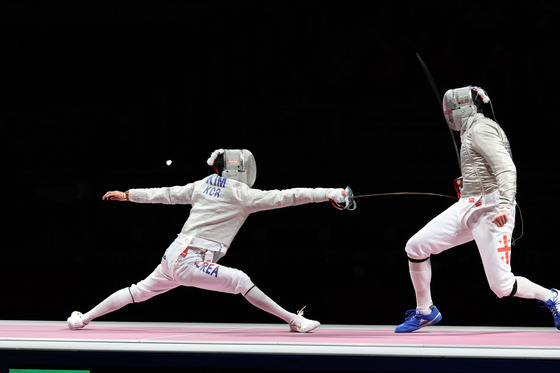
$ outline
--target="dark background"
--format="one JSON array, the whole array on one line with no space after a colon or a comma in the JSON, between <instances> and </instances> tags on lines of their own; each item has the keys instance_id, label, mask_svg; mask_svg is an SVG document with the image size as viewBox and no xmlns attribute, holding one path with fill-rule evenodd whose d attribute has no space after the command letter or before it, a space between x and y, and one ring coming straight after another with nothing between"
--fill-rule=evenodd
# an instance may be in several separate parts
<instances>
[{"instance_id":1,"label":"dark background","mask_svg":"<svg viewBox=\"0 0 560 373\"><path fill-rule=\"evenodd\" d=\"M483 86L492 99L497 118L510 138L518 171L518 200L523 212L524 234L513 250L513 271L547 287L560 286L557 274L558 159L557 152L557 90L559 86L558 2L548 1L467 2L403 1L342 2L338 1L3 1L1 4L2 66L0 89L4 221L1 253L2 319L65 320L74 309L85 312L114 291L143 279L152 271L188 216L189 207L101 202L106 190L186 184L210 173L205 160L215 148L249 148L258 160L257 189L351 185L356 194L408 191L454 194L452 180L460 175L454 148L438 103L415 55L419 53L431 70L440 91L472 84ZM249 218L221 264L243 269L272 298L292 312L307 304L305 315L329 324L398 324L415 302L404 247L408 238L453 201L438 197L400 196L360 199L357 211L336 211L328 202L264 212ZM475 244L467 244L433 258L433 297L447 325L553 326L549 310L538 308L535 300L499 299L489 290ZM141 304L131 305L99 320L131 321L280 322L250 305L242 297L182 287ZM522 235L519 216L514 236Z\"/></svg>"}]
</instances>

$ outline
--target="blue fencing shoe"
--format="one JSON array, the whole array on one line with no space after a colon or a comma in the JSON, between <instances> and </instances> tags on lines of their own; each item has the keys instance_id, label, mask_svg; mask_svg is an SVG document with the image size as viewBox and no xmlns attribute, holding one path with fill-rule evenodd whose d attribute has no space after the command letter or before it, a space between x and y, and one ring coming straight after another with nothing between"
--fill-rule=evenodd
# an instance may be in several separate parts
<instances>
[{"instance_id":1,"label":"blue fencing shoe","mask_svg":"<svg viewBox=\"0 0 560 373\"><path fill-rule=\"evenodd\" d=\"M557 289L556 291L554 288L550 290L555 293L557 293L555 297L550 299L545 302L539 301L538 304L540 307L544 307L549 309L551 312L554 319L555 324L556 328L560 330L560 297Z\"/></svg>"},{"instance_id":2,"label":"blue fencing shoe","mask_svg":"<svg viewBox=\"0 0 560 373\"><path fill-rule=\"evenodd\" d=\"M442 318L441 314L436 306L432 306L432 312L429 314L423 314L416 310L410 310L406 312L406 318L404 323L399 325L395 328L395 333L403 333L412 332L417 330L423 327L437 324Z\"/></svg>"}]
</instances>

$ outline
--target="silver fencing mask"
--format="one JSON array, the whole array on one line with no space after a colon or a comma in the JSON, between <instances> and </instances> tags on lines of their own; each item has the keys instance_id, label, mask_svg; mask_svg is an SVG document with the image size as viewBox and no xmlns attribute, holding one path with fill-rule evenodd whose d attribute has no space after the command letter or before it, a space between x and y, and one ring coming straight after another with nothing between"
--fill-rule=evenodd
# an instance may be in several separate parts
<instances>
[{"instance_id":1,"label":"silver fencing mask","mask_svg":"<svg viewBox=\"0 0 560 373\"><path fill-rule=\"evenodd\" d=\"M469 122L472 122L476 113L481 110L483 104L489 103L490 99L486 93L482 88L473 86L469 86L460 88L448 90L445 94L443 100L443 109L445 118L448 125L453 131L460 131L462 127Z\"/></svg>"},{"instance_id":2,"label":"silver fencing mask","mask_svg":"<svg viewBox=\"0 0 560 373\"><path fill-rule=\"evenodd\" d=\"M212 153L207 162L210 166L216 169L224 177L242 182L251 187L252 187L255 182L257 172L255 159L252 153L246 149L218 149Z\"/></svg>"}]
</instances>

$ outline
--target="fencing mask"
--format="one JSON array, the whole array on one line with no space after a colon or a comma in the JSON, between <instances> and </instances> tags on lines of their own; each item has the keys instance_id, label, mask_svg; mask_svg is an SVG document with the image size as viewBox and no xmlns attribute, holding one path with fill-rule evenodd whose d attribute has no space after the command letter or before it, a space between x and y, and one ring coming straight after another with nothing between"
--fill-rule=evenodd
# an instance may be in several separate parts
<instances>
[{"instance_id":1,"label":"fencing mask","mask_svg":"<svg viewBox=\"0 0 560 373\"><path fill-rule=\"evenodd\" d=\"M469 122L473 122L476 112L482 112L483 105L491 101L486 93L482 88L474 86L468 86L460 88L448 90L445 94L443 100L443 105L444 115L447 123L450 128L455 131L460 131L463 126Z\"/></svg>"},{"instance_id":2,"label":"fencing mask","mask_svg":"<svg viewBox=\"0 0 560 373\"><path fill-rule=\"evenodd\" d=\"M251 187L252 187L256 179L256 174L257 172L255 159L252 153L246 149L218 149L213 152L207 162L207 164L214 168L221 176L242 182Z\"/></svg>"}]
</instances>

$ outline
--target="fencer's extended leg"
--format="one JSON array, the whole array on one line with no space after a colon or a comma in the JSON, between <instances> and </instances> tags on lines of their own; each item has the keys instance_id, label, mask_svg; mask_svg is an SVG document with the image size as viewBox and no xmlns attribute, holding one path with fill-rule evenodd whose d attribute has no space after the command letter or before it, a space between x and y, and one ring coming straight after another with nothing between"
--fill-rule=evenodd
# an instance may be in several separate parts
<instances>
[{"instance_id":1,"label":"fencer's extended leg","mask_svg":"<svg viewBox=\"0 0 560 373\"><path fill-rule=\"evenodd\" d=\"M82 314L78 311L74 311L68 319L68 327L73 330L82 328L88 324L91 320L119 309L134 301L130 292L130 288L123 288L112 294L88 312L86 314Z\"/></svg>"},{"instance_id":2,"label":"fencer's extended leg","mask_svg":"<svg viewBox=\"0 0 560 373\"><path fill-rule=\"evenodd\" d=\"M498 227L491 223L491 218L495 215L491 213L479 220L483 222L473 229L473 233L477 242L487 277L491 288L498 297L513 296L528 299L535 299L539 300L539 306L548 308L552 313L556 327L560 330L560 298L556 289L547 289L521 276L514 276L511 270L510 260L512 247L508 245L511 240L511 234L513 230L514 214L506 225L502 227Z\"/></svg>"},{"instance_id":3,"label":"fencer's extended leg","mask_svg":"<svg viewBox=\"0 0 560 373\"><path fill-rule=\"evenodd\" d=\"M243 295L250 303L259 308L282 319L290 325L290 330L296 332L309 332L317 328L320 324L318 321L310 320L303 317L301 311L296 314L287 311L280 306L258 288L254 285Z\"/></svg>"},{"instance_id":4,"label":"fencer's extended leg","mask_svg":"<svg viewBox=\"0 0 560 373\"><path fill-rule=\"evenodd\" d=\"M512 292L512 296L531 299L539 299L538 305L541 307L548 308L552 314L556 328L560 330L560 296L558 290L554 289L547 289L539 285L538 285L523 277L517 276L516 279L516 283Z\"/></svg>"},{"instance_id":5,"label":"fencer's extended leg","mask_svg":"<svg viewBox=\"0 0 560 373\"><path fill-rule=\"evenodd\" d=\"M68 327L73 330L82 328L92 320L101 316L117 310L130 303L139 303L179 286L176 282L163 271L163 266L160 264L148 277L137 284L134 284L129 287L119 290L112 294L87 313L83 314L75 310L68 319Z\"/></svg>"},{"instance_id":6,"label":"fencer's extended leg","mask_svg":"<svg viewBox=\"0 0 560 373\"><path fill-rule=\"evenodd\" d=\"M115 311L134 301L130 292L130 288L127 287L119 290L114 293L108 297L91 310L85 314L83 318L86 324L92 320L99 317L104 315Z\"/></svg>"},{"instance_id":7,"label":"fencer's extended leg","mask_svg":"<svg viewBox=\"0 0 560 373\"><path fill-rule=\"evenodd\" d=\"M253 285L244 296L250 303L259 308L278 317L288 323L296 316L295 314L287 311L280 306L269 297L257 287Z\"/></svg>"}]
</instances>

